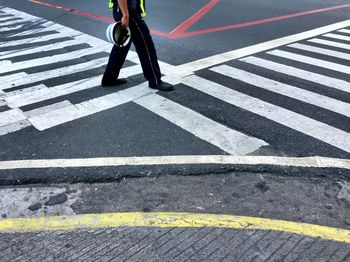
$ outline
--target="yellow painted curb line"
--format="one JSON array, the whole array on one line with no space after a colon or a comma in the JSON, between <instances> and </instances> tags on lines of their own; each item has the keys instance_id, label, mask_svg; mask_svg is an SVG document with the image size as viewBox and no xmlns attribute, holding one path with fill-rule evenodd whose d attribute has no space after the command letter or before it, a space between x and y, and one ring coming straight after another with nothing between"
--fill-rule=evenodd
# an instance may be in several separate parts
<instances>
[{"instance_id":1,"label":"yellow painted curb line","mask_svg":"<svg viewBox=\"0 0 350 262\"><path fill-rule=\"evenodd\" d=\"M71 230L85 228L100 228L123 227L173 227L192 228L196 227L221 228L267 230L282 231L311 237L320 238L348 243L350 243L350 230L341 229L304 223L292 222L262 218L239 216L226 215L206 214L177 213L171 212L140 213L138 212L129 212L127 213L116 213L94 214L71 216L60 216L33 218L15 218L0 220L0 233L18 233L53 230Z\"/></svg>"}]
</instances>

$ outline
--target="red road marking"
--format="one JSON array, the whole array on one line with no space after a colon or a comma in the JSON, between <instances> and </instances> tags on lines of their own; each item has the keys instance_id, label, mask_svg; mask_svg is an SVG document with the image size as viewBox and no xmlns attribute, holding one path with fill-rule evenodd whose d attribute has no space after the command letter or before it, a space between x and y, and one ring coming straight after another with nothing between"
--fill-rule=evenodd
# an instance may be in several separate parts
<instances>
[{"instance_id":1,"label":"red road marking","mask_svg":"<svg viewBox=\"0 0 350 262\"><path fill-rule=\"evenodd\" d=\"M184 32L180 35L177 35L177 38L184 37L188 37L196 35L208 34L209 33L221 31L234 29L244 27L272 22L291 18L295 17L308 15L327 11L350 7L350 4L344 4L346 5L341 5L324 8L307 11L303 12L286 15L271 18L265 19L249 22L244 23L225 26L200 30L195 31L191 32Z\"/></svg>"},{"instance_id":2,"label":"red road marking","mask_svg":"<svg viewBox=\"0 0 350 262\"><path fill-rule=\"evenodd\" d=\"M218 3L219 3L219 0L211 0L207 5L202 8L195 14L172 31L168 34L171 35L174 37L183 33L194 24L207 13Z\"/></svg>"},{"instance_id":3,"label":"red road marking","mask_svg":"<svg viewBox=\"0 0 350 262\"><path fill-rule=\"evenodd\" d=\"M189 28L213 8L220 0L211 0L208 4L202 8L195 14L169 33L159 31L152 29L150 30L152 34L160 36L167 38L181 38L188 37L222 31L229 30L272 22L291 18L295 17L308 15L323 12L344 8L350 7L350 4L347 4L323 8L297 13L291 14L275 17L254 21L238 24L236 24L206 29L189 32L185 32ZM108 22L114 23L114 19L107 17L101 16L87 12L77 10L61 6L48 3L38 0L28 0L28 1L50 7L74 13L74 14L81 15Z\"/></svg>"}]
</instances>

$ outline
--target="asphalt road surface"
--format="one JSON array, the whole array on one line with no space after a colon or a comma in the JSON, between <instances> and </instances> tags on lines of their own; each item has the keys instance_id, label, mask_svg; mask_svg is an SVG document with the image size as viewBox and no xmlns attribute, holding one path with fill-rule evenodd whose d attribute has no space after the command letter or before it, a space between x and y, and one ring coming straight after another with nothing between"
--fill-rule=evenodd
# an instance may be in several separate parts
<instances>
[{"instance_id":1,"label":"asphalt road surface","mask_svg":"<svg viewBox=\"0 0 350 262\"><path fill-rule=\"evenodd\" d=\"M175 91L167 93L155 93L147 87L135 52L130 52L121 74L128 78L128 83L117 88L101 88L100 81L111 46L105 39L105 28L112 22L111 13L104 1L7 1L1 0L1 45L0 156L1 160L52 159L141 156L208 155L258 155L295 157L316 156L348 159L350 154L349 133L350 68L349 57L349 4L345 1L299 1L292 4L287 1L178 1L171 3L160 1L149 1L147 22L152 32L165 80L175 84Z\"/></svg>"}]
</instances>

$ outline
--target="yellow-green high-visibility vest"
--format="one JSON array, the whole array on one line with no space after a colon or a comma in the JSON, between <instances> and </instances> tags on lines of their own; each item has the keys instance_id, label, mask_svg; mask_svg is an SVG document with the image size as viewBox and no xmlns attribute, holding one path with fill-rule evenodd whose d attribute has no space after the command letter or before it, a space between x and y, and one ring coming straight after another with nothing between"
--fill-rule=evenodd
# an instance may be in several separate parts
<instances>
[{"instance_id":1,"label":"yellow-green high-visibility vest","mask_svg":"<svg viewBox=\"0 0 350 262\"><path fill-rule=\"evenodd\" d=\"M141 12L141 16L144 17L146 16L145 4L145 0L140 0L140 6ZM109 0L109 7L111 10L114 6L114 1L117 1L115 0Z\"/></svg>"}]
</instances>

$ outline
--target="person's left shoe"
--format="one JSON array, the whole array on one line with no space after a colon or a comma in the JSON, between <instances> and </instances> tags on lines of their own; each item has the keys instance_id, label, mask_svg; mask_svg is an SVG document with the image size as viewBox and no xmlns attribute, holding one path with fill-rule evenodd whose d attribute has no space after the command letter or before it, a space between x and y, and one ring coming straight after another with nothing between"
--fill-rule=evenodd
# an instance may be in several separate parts
<instances>
[{"instance_id":1,"label":"person's left shoe","mask_svg":"<svg viewBox=\"0 0 350 262\"><path fill-rule=\"evenodd\" d=\"M127 83L127 80L123 78L119 79L118 79L111 81L106 81L102 80L101 85L102 87L106 87L117 86Z\"/></svg>"}]
</instances>

